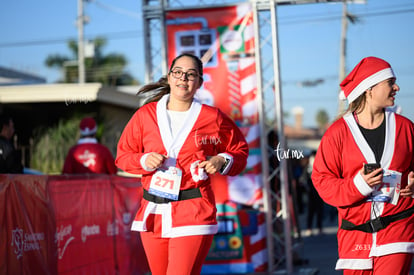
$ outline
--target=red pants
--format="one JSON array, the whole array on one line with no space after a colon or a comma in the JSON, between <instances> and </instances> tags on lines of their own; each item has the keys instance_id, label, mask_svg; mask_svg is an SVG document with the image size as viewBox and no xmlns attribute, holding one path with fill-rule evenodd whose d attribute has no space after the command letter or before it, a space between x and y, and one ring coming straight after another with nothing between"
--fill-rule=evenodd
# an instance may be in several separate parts
<instances>
[{"instance_id":1,"label":"red pants","mask_svg":"<svg viewBox=\"0 0 414 275\"><path fill-rule=\"evenodd\" d=\"M161 226L159 223L160 218L156 216L153 230L156 232L140 232L141 239L146 255L151 271L152 275L199 275L201 272L202 266L207 255L213 240L213 235L199 235L171 238L161 238L160 234Z\"/></svg>"},{"instance_id":2,"label":"red pants","mask_svg":"<svg viewBox=\"0 0 414 275\"><path fill-rule=\"evenodd\" d=\"M373 269L367 270L344 270L343 275L383 275L387 274L398 275L407 275L409 274L414 254L402 253L395 253L397 254L392 254L378 257L374 257L373 264Z\"/></svg>"}]
</instances>

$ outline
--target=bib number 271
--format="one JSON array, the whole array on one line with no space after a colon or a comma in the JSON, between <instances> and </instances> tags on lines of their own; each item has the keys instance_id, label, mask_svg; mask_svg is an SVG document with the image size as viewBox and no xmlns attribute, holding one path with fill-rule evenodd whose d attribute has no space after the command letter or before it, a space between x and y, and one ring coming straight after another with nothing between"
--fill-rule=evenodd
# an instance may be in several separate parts
<instances>
[{"instance_id":1,"label":"bib number 271","mask_svg":"<svg viewBox=\"0 0 414 275\"><path fill-rule=\"evenodd\" d=\"M160 197L167 198L173 200L178 200L179 193L181 182L182 173L180 169L175 167L169 167L169 169L165 171L159 170L153 175L151 180L150 187L148 191L149 193Z\"/></svg>"}]
</instances>

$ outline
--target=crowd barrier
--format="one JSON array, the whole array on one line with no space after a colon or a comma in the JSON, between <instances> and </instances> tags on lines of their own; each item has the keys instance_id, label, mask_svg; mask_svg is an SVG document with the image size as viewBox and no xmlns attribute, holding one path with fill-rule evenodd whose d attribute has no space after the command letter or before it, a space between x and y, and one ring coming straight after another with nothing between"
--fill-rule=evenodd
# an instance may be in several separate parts
<instances>
[{"instance_id":1,"label":"crowd barrier","mask_svg":"<svg viewBox=\"0 0 414 275\"><path fill-rule=\"evenodd\" d=\"M87 275L100 274L134 275L149 274L149 269L138 233L130 230L131 223L138 208L143 193L139 178L103 175L66 175L56 176L34 175L0 175L0 274L43 274ZM235 274L261 272L267 270L266 237L264 215L254 210L239 209L238 204L220 201L217 205L218 213L219 232L215 235L213 243L202 270L202 274Z\"/></svg>"},{"instance_id":2,"label":"crowd barrier","mask_svg":"<svg viewBox=\"0 0 414 275\"><path fill-rule=\"evenodd\" d=\"M135 213L139 206L142 190L139 178L129 178L117 176L99 175L70 175L55 176L33 175L0 175L0 274L63 274L67 275L116 274L140 275L148 273L149 269L138 233L129 230Z\"/></svg>"}]
</instances>

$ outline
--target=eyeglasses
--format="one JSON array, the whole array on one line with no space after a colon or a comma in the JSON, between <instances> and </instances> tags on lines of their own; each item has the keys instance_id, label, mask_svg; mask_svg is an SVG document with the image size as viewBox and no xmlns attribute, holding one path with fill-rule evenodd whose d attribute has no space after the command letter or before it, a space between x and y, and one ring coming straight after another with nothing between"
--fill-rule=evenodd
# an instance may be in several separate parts
<instances>
[{"instance_id":1,"label":"eyeglasses","mask_svg":"<svg viewBox=\"0 0 414 275\"><path fill-rule=\"evenodd\" d=\"M170 71L170 73L174 78L179 79L184 75L185 75L185 78L191 81L194 81L200 75L197 72L191 71L184 72L180 70L172 70L174 71Z\"/></svg>"}]
</instances>

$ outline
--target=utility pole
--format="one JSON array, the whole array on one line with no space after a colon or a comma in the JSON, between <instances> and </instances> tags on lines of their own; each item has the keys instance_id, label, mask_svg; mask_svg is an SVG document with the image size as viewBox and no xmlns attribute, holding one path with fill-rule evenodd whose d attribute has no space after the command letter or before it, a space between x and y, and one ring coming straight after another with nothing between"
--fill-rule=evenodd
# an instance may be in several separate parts
<instances>
[{"instance_id":1,"label":"utility pole","mask_svg":"<svg viewBox=\"0 0 414 275\"><path fill-rule=\"evenodd\" d=\"M339 83L341 83L345 77L346 71L346 56L347 34L347 30L348 26L347 17L347 0L343 0L342 24L341 38L340 51L339 74ZM345 108L345 101L339 99L338 108L338 114L342 114L344 112Z\"/></svg>"},{"instance_id":2,"label":"utility pole","mask_svg":"<svg viewBox=\"0 0 414 275\"><path fill-rule=\"evenodd\" d=\"M78 83L80 84L84 84L85 82L85 74L84 55L84 35L83 28L85 21L84 15L83 12L83 1L85 0L78 0L78 14L76 24L77 22L78 34Z\"/></svg>"}]
</instances>

